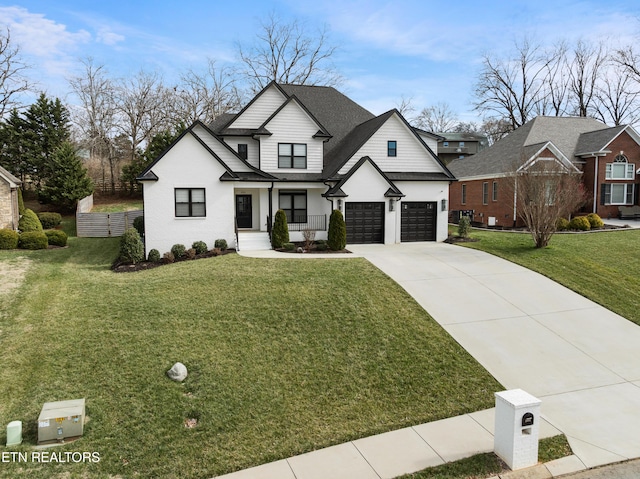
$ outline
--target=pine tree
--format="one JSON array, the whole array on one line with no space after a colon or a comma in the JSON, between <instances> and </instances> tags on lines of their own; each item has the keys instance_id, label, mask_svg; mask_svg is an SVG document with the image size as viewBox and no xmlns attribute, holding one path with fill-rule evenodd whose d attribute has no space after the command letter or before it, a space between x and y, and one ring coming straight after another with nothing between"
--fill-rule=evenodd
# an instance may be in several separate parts
<instances>
[{"instance_id":1,"label":"pine tree","mask_svg":"<svg viewBox=\"0 0 640 479\"><path fill-rule=\"evenodd\" d=\"M69 142L65 142L56 150L50 160L51 168L51 173L40 193L41 199L47 203L60 207L64 210L71 211L75 208L77 201L93 193L93 182L87 175L87 170L82 164L80 159L77 155L74 146Z\"/></svg>"}]
</instances>

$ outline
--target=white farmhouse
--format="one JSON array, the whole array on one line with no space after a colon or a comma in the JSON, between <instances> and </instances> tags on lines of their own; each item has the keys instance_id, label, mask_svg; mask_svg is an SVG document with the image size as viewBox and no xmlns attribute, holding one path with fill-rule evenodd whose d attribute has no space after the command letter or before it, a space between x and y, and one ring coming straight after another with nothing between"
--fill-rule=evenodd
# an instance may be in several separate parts
<instances>
[{"instance_id":1,"label":"white farmhouse","mask_svg":"<svg viewBox=\"0 0 640 479\"><path fill-rule=\"evenodd\" d=\"M450 182L456 179L436 156L437 136L413 129L396 109L377 117L333 88L282 84L271 82L239 114L223 114L211 126L195 122L137 178L143 184L146 253L155 248L162 254L178 242L188 247L195 241L205 241L211 248L215 239L226 239L230 247L249 249L260 243L269 244L269 234L275 213L280 208L286 213L291 241L301 241L304 229L316 230L316 239L327 239L328 218L334 208L343 212L347 229L347 243L394 243L412 241L443 241L447 236L447 202Z\"/></svg>"}]
</instances>

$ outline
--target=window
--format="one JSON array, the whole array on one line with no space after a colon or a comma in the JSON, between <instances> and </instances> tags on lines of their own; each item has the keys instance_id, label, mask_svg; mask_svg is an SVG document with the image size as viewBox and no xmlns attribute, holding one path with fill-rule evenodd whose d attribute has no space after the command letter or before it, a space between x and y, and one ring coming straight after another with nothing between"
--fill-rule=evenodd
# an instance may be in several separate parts
<instances>
[{"instance_id":1,"label":"window","mask_svg":"<svg viewBox=\"0 0 640 479\"><path fill-rule=\"evenodd\" d=\"M279 191L279 208L285 212L288 223L307 223L307 195L306 191Z\"/></svg>"},{"instance_id":2,"label":"window","mask_svg":"<svg viewBox=\"0 0 640 479\"><path fill-rule=\"evenodd\" d=\"M494 181L492 185L492 201L497 201L498 193L498 182L496 181Z\"/></svg>"},{"instance_id":3,"label":"window","mask_svg":"<svg viewBox=\"0 0 640 479\"><path fill-rule=\"evenodd\" d=\"M466 204L466 184L462 184L461 187L461 191L462 195L461 202L462 204Z\"/></svg>"},{"instance_id":4,"label":"window","mask_svg":"<svg viewBox=\"0 0 640 479\"><path fill-rule=\"evenodd\" d=\"M461 148L465 146L465 142L464 141L460 141L458 146Z\"/></svg>"},{"instance_id":5,"label":"window","mask_svg":"<svg viewBox=\"0 0 640 479\"><path fill-rule=\"evenodd\" d=\"M248 155L248 145L246 144L238 144L238 153L241 158L245 160L247 159Z\"/></svg>"},{"instance_id":6,"label":"window","mask_svg":"<svg viewBox=\"0 0 640 479\"><path fill-rule=\"evenodd\" d=\"M443 147L447 147L449 146L449 142L448 141L444 141L443 143Z\"/></svg>"},{"instance_id":7,"label":"window","mask_svg":"<svg viewBox=\"0 0 640 479\"><path fill-rule=\"evenodd\" d=\"M484 205L487 205L488 203L488 182L483 182L482 189L482 201Z\"/></svg>"},{"instance_id":8,"label":"window","mask_svg":"<svg viewBox=\"0 0 640 479\"><path fill-rule=\"evenodd\" d=\"M280 143L278 146L278 168L293 168L304 169L306 168L307 154L307 144L302 144Z\"/></svg>"},{"instance_id":9,"label":"window","mask_svg":"<svg viewBox=\"0 0 640 479\"><path fill-rule=\"evenodd\" d=\"M633 205L634 203L635 184L602 184L601 199L601 203L604 205Z\"/></svg>"},{"instance_id":10,"label":"window","mask_svg":"<svg viewBox=\"0 0 640 479\"><path fill-rule=\"evenodd\" d=\"M388 141L388 156L391 157L396 157L397 155L397 142L395 141Z\"/></svg>"},{"instance_id":11,"label":"window","mask_svg":"<svg viewBox=\"0 0 640 479\"><path fill-rule=\"evenodd\" d=\"M605 178L612 180L634 180L635 165L628 162L626 155L618 154L615 158L613 163L606 163Z\"/></svg>"},{"instance_id":12,"label":"window","mask_svg":"<svg viewBox=\"0 0 640 479\"><path fill-rule=\"evenodd\" d=\"M206 216L205 201L205 188L175 188L175 217L202 217Z\"/></svg>"}]
</instances>

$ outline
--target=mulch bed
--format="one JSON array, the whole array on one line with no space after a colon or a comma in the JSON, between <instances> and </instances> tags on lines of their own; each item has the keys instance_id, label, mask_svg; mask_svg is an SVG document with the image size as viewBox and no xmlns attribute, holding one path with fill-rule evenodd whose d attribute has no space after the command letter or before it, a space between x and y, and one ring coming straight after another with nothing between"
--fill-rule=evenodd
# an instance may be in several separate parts
<instances>
[{"instance_id":1,"label":"mulch bed","mask_svg":"<svg viewBox=\"0 0 640 479\"><path fill-rule=\"evenodd\" d=\"M123 262L116 260L112 265L111 270L117 273L122 273L139 271L151 269L169 264L173 264L162 261L156 263L156 262L143 261L134 264L127 262ZM212 250L195 256L193 259L186 257L176 259L173 263L196 260L235 253L236 249L228 249L221 251L216 251Z\"/></svg>"},{"instance_id":2,"label":"mulch bed","mask_svg":"<svg viewBox=\"0 0 640 479\"><path fill-rule=\"evenodd\" d=\"M322 250L316 249L315 244L310 251L305 250L305 242L294 242L295 247L291 250L287 250L283 248L276 248L275 251L286 253L301 254L326 254L345 253L349 254L352 252L346 249L336 251L328 249Z\"/></svg>"}]
</instances>

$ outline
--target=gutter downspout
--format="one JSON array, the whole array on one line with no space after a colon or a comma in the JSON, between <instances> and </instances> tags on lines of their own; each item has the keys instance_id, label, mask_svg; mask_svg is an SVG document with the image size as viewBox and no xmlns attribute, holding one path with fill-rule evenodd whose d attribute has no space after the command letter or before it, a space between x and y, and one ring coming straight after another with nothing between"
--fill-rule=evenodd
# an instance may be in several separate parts
<instances>
[{"instance_id":1,"label":"gutter downspout","mask_svg":"<svg viewBox=\"0 0 640 479\"><path fill-rule=\"evenodd\" d=\"M273 223L272 218L273 200L272 196L273 192L274 183L272 180L271 185L268 189L269 194L268 197L268 207L267 226L270 242L272 242L272 225Z\"/></svg>"},{"instance_id":2,"label":"gutter downspout","mask_svg":"<svg viewBox=\"0 0 640 479\"><path fill-rule=\"evenodd\" d=\"M518 176L514 176L514 187L513 208L513 226L515 229L517 222L517 193L518 195L517 186L517 177ZM516 174L517 175L517 171Z\"/></svg>"},{"instance_id":3,"label":"gutter downspout","mask_svg":"<svg viewBox=\"0 0 640 479\"><path fill-rule=\"evenodd\" d=\"M594 184L593 187L593 202L592 213L596 213L597 207L597 196L598 174L599 162L599 158L596 154L595 159Z\"/></svg>"}]
</instances>

